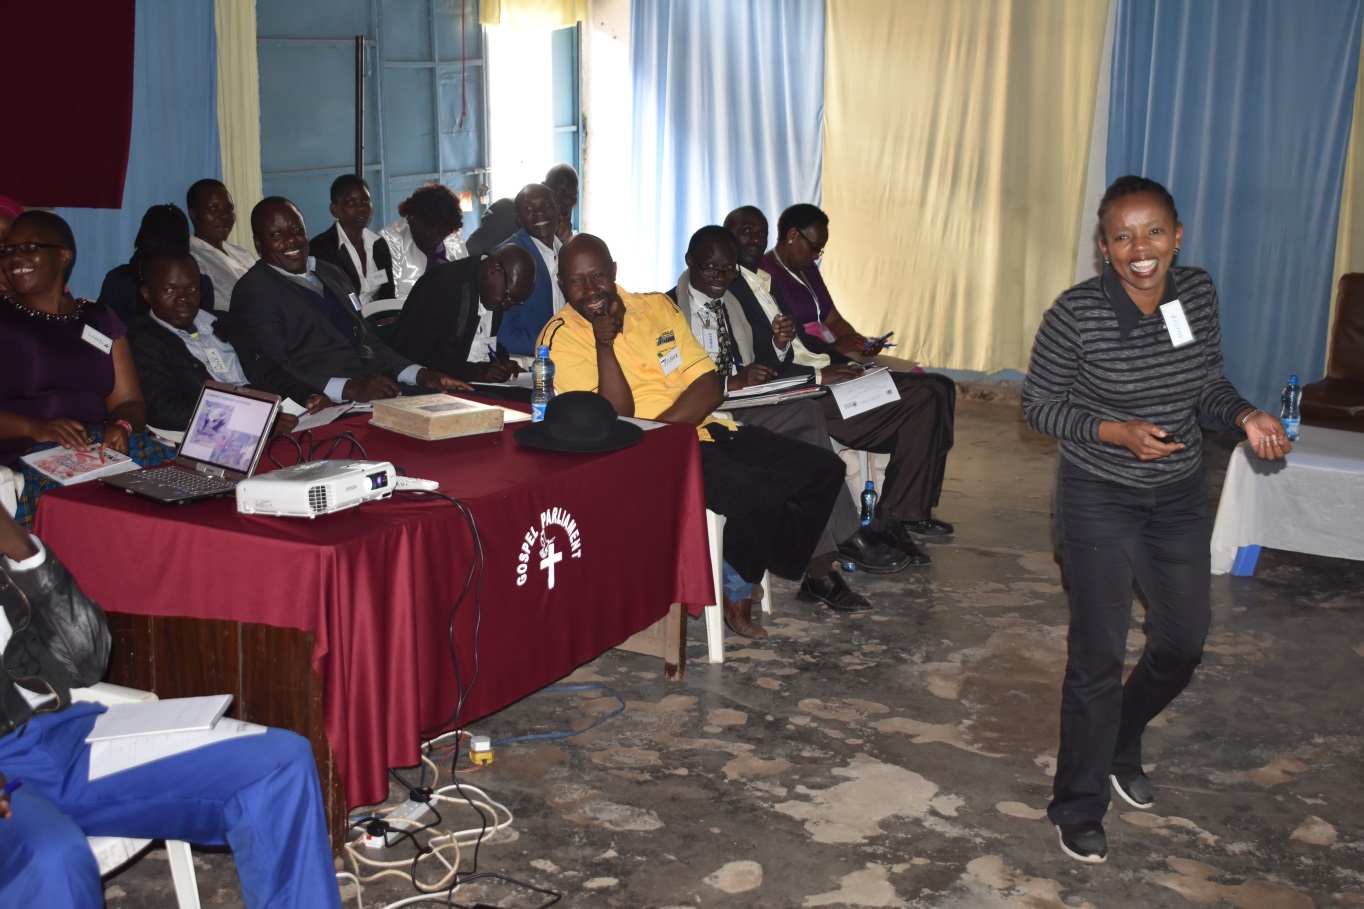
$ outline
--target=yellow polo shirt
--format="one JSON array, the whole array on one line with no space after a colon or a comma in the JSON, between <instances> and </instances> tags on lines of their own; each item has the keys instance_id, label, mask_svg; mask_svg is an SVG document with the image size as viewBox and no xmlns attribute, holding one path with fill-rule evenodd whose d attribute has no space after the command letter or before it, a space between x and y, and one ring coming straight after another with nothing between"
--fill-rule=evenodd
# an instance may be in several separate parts
<instances>
[{"instance_id":1,"label":"yellow polo shirt","mask_svg":"<svg viewBox=\"0 0 1364 909\"><path fill-rule=\"evenodd\" d=\"M691 331L676 305L663 294L634 295L616 286L624 305L623 329L614 342L615 353L634 398L636 418L653 419L666 410L698 377L715 372L715 365ZM555 369L555 391L586 390L596 392L599 388L595 337L591 323L568 304L543 327L536 346L549 346ZM716 422L734 429L735 423L711 415L705 422ZM711 439L703 427L697 429L703 442Z\"/></svg>"}]
</instances>

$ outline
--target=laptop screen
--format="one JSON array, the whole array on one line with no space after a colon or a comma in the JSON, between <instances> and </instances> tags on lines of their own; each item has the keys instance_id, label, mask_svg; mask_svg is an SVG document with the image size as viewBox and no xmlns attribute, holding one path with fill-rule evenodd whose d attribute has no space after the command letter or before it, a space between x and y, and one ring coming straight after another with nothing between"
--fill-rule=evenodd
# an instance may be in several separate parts
<instances>
[{"instance_id":1,"label":"laptop screen","mask_svg":"<svg viewBox=\"0 0 1364 909\"><path fill-rule=\"evenodd\" d=\"M276 408L274 401L259 395L250 395L208 385L204 389L186 432L179 455L239 473L248 473L254 465L260 444L267 434Z\"/></svg>"}]
</instances>

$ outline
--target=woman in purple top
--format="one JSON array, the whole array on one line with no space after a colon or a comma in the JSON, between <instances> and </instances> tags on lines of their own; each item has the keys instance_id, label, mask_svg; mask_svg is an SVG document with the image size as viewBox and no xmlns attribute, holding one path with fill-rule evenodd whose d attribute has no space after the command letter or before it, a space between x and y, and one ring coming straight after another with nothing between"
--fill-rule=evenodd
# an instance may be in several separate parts
<instances>
[{"instance_id":1,"label":"woman in purple top","mask_svg":"<svg viewBox=\"0 0 1364 909\"><path fill-rule=\"evenodd\" d=\"M16 218L0 248L0 265L10 289L0 297L0 375L0 464L18 468L20 455L37 445L54 444L86 452L96 445L136 456L134 436L145 430L146 407L123 325L108 308L90 300L76 300L64 290L76 258L76 245L68 223L55 214L33 210ZM31 481L24 492L31 506L39 490ZM31 508L20 513L31 520Z\"/></svg>"}]
</instances>

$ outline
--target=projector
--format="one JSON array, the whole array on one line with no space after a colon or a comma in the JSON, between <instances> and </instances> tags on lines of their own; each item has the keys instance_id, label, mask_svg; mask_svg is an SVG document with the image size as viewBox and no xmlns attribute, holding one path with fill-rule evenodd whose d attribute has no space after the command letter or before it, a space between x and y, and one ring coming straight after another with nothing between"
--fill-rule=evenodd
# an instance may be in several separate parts
<instances>
[{"instance_id":1,"label":"projector","mask_svg":"<svg viewBox=\"0 0 1364 909\"><path fill-rule=\"evenodd\" d=\"M390 497L395 489L396 472L392 463L339 459L307 462L243 480L235 487L238 513L311 518L353 507L365 502Z\"/></svg>"}]
</instances>

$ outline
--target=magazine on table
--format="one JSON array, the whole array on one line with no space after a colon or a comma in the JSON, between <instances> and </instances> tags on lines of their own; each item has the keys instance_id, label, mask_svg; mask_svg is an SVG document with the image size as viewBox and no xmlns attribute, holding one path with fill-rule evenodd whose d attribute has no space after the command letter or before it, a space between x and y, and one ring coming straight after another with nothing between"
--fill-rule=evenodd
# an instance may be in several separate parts
<instances>
[{"instance_id":1,"label":"magazine on table","mask_svg":"<svg viewBox=\"0 0 1364 909\"><path fill-rule=\"evenodd\" d=\"M95 445L85 452L58 447L32 452L21 457L23 461L41 474L63 485L72 485L101 477L138 469L140 465L130 457L114 450Z\"/></svg>"}]
</instances>

